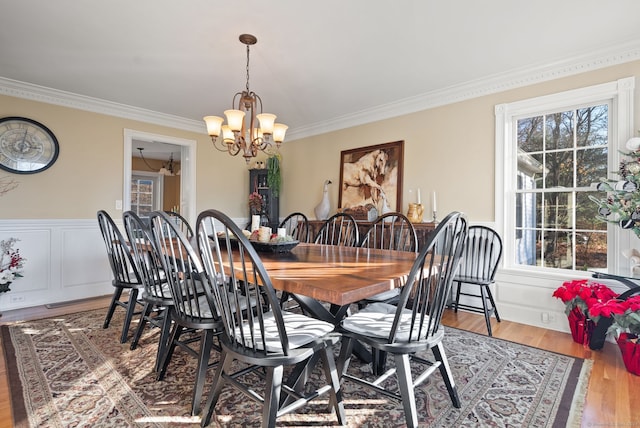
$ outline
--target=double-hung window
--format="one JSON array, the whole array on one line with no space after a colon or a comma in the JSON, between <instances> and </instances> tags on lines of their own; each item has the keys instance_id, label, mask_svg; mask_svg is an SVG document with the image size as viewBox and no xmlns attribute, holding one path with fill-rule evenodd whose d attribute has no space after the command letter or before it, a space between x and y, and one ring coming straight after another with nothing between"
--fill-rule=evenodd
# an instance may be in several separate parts
<instances>
[{"instance_id":1,"label":"double-hung window","mask_svg":"<svg viewBox=\"0 0 640 428\"><path fill-rule=\"evenodd\" d=\"M612 178L620 158L618 151L632 134L632 108L634 80L631 78L538 98L496 106L496 212L505 216L495 220L504 225L505 267L526 270L552 269L571 270L605 269L618 261L617 249L626 237L607 223L596 220L597 206L588 196L605 197L595 186L603 178ZM501 186L504 198L499 194Z\"/></svg>"}]
</instances>

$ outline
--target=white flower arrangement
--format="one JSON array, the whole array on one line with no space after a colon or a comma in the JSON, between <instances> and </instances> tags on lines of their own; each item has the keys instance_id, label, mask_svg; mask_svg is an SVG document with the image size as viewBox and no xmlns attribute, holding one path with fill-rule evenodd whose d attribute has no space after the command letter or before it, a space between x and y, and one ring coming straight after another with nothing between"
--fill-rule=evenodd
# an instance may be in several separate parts
<instances>
[{"instance_id":1,"label":"white flower arrangement","mask_svg":"<svg viewBox=\"0 0 640 428\"><path fill-rule=\"evenodd\" d=\"M22 277L22 270L26 259L19 254L19 249L14 249L14 244L20 240L13 238L8 238L10 239L0 241L0 292L5 292L10 291L9 285L16 279Z\"/></svg>"}]
</instances>

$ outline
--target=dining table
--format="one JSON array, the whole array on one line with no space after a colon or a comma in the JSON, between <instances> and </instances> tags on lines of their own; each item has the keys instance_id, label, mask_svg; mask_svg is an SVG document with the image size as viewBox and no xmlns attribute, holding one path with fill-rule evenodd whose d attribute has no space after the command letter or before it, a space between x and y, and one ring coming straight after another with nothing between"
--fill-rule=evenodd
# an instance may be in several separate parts
<instances>
[{"instance_id":1,"label":"dining table","mask_svg":"<svg viewBox=\"0 0 640 428\"><path fill-rule=\"evenodd\" d=\"M307 243L301 243L289 252L261 252L260 257L275 289L288 293L300 306L304 312L318 319L337 325L348 315L351 304L373 296L379 293L400 287L405 283L416 258L415 252L408 252ZM371 354L357 343L354 349L355 355L364 362L371 362Z\"/></svg>"},{"instance_id":2,"label":"dining table","mask_svg":"<svg viewBox=\"0 0 640 428\"><path fill-rule=\"evenodd\" d=\"M289 252L280 253L264 251L259 255L275 289L289 293L306 309L314 315L335 324L341 320L346 309L352 304L382 292L401 287L405 282L416 258L416 253L407 252L307 243L301 243ZM335 310L328 314L321 311L320 306L325 307L321 302L329 303Z\"/></svg>"}]
</instances>

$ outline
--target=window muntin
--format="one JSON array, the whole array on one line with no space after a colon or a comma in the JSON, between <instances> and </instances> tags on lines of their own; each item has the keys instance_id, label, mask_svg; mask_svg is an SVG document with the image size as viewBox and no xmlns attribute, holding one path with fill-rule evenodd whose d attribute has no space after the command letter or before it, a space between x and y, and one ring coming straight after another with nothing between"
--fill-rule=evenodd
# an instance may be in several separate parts
<instances>
[{"instance_id":1,"label":"window muntin","mask_svg":"<svg viewBox=\"0 0 640 428\"><path fill-rule=\"evenodd\" d=\"M588 198L588 194L595 191L590 185L607 176L609 145L609 103L599 103L553 112L546 112L515 119L517 157L516 178L511 180L516 184L514 209L515 223L515 265L578 270L606 267L607 255L606 225L595 221L596 208Z\"/></svg>"}]
</instances>

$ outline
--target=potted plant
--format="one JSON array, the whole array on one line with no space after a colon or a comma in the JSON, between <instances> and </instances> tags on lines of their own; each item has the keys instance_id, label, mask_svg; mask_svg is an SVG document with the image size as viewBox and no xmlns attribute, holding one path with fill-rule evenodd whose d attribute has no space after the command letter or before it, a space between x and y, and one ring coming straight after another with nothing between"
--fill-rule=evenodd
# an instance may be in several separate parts
<instances>
[{"instance_id":1,"label":"potted plant","mask_svg":"<svg viewBox=\"0 0 640 428\"><path fill-rule=\"evenodd\" d=\"M613 321L608 331L613 333L616 337L616 341L621 352L624 364L628 371L636 375L640 375L640 295L636 294L623 300L619 299L614 299L598 304L592 306L589 311L591 317L611 317Z\"/></svg>"},{"instance_id":2,"label":"potted plant","mask_svg":"<svg viewBox=\"0 0 640 428\"><path fill-rule=\"evenodd\" d=\"M622 228L631 230L640 238L640 138L630 138L625 147L631 152L623 154L629 158L621 160L618 171L619 180L603 179L598 185L598 190L607 191L606 198L589 197L598 207L597 219L606 222L617 224Z\"/></svg>"},{"instance_id":3,"label":"potted plant","mask_svg":"<svg viewBox=\"0 0 640 428\"><path fill-rule=\"evenodd\" d=\"M256 190L249 195L248 205L249 204L250 211L252 215L259 215L262 213L264 206L264 200L261 194Z\"/></svg>"},{"instance_id":4,"label":"potted plant","mask_svg":"<svg viewBox=\"0 0 640 428\"><path fill-rule=\"evenodd\" d=\"M589 309L594 305L609 301L619 295L605 285L594 282L590 282L586 279L580 280L573 280L564 282L561 286L554 291L553 296L562 300L565 305L565 312L567 316L572 336L574 341L585 345L589 344L590 336L595 326L595 322L589 317Z\"/></svg>"},{"instance_id":5,"label":"potted plant","mask_svg":"<svg viewBox=\"0 0 640 428\"><path fill-rule=\"evenodd\" d=\"M10 291L10 286L15 279L23 276L21 270L23 267L26 259L20 255L19 250L13 248L15 243L20 240L13 238L8 238L10 239L0 241L0 292L6 292Z\"/></svg>"},{"instance_id":6,"label":"potted plant","mask_svg":"<svg viewBox=\"0 0 640 428\"><path fill-rule=\"evenodd\" d=\"M280 168L281 156L279 153L275 153L267 159L267 184L271 191L274 197L278 197L281 187L281 173Z\"/></svg>"}]
</instances>

